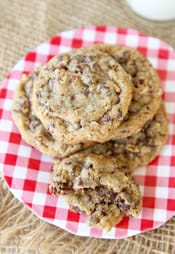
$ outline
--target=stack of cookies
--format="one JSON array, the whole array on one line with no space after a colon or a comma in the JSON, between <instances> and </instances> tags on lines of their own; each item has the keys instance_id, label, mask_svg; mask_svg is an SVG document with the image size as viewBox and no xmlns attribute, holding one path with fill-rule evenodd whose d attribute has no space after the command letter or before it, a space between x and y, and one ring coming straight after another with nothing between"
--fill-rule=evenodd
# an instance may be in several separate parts
<instances>
[{"instance_id":1,"label":"stack of cookies","mask_svg":"<svg viewBox=\"0 0 175 254\"><path fill-rule=\"evenodd\" d=\"M52 157L59 157L59 159L53 160L53 164L49 188L52 195L60 195L74 212L84 213L88 215L87 222L89 226L110 231L112 227L121 221L124 215L130 215L136 218L140 213L142 205L140 189L131 173L139 167L147 165L160 153L162 147L165 143L168 135L168 124L164 104L162 100L162 88L157 72L146 58L134 49L115 45L103 45L97 44L57 55L44 65L33 71L28 76L24 75L15 92L12 113L13 119L25 141L43 153Z\"/></svg>"}]
</instances>

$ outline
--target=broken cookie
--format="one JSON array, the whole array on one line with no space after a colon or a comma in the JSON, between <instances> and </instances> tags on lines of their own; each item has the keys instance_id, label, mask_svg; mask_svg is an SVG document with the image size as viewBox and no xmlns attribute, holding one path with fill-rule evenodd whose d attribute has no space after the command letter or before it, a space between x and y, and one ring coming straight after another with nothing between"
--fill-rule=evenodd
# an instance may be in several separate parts
<instances>
[{"instance_id":1,"label":"broken cookie","mask_svg":"<svg viewBox=\"0 0 175 254\"><path fill-rule=\"evenodd\" d=\"M138 217L140 213L142 205L141 194L138 186L130 170L119 160L113 157L107 157L100 155L79 153L64 159L62 161L58 160L53 161L53 169L49 187L51 194L56 195L61 195L61 196L74 212L86 213L88 216L87 222L89 226L110 231L112 227L121 221L124 215L129 215L134 217Z\"/></svg>"}]
</instances>

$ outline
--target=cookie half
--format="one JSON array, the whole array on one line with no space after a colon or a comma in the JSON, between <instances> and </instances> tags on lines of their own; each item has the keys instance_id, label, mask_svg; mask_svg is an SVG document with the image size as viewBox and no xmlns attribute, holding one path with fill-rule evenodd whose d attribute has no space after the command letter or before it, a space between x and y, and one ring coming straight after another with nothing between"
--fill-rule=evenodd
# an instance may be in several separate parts
<instances>
[{"instance_id":1,"label":"cookie half","mask_svg":"<svg viewBox=\"0 0 175 254\"><path fill-rule=\"evenodd\" d=\"M46 130L41 122L35 115L33 110L32 101L33 85L34 81L37 77L40 71L40 67L32 72L28 76L24 74L18 86L15 91L12 109L12 117L22 136L25 141L29 144L33 146L41 152L49 156L53 157L57 156L59 157L63 157L80 150L87 147L91 145L90 142L85 144L82 143L74 145L68 145L60 143L54 139L50 133Z\"/></svg>"},{"instance_id":2,"label":"cookie half","mask_svg":"<svg viewBox=\"0 0 175 254\"><path fill-rule=\"evenodd\" d=\"M96 49L89 47L71 51L67 53L60 54L51 59L41 70L38 80L34 83L33 104L34 111L36 115L42 122L47 130L52 134L54 138L60 142L68 144L76 144L81 142L94 141L103 142L111 139L113 133L127 114L129 105L132 97L132 89L131 78L117 62L108 54L101 52Z\"/></svg>"},{"instance_id":3,"label":"cookie half","mask_svg":"<svg viewBox=\"0 0 175 254\"><path fill-rule=\"evenodd\" d=\"M128 112L120 126L114 130L112 139L119 139L124 138L130 136L134 133L138 132L144 125L148 120L152 119L155 114L160 106L161 100L161 96L163 92L160 80L155 68L152 65L147 58L134 49L128 47L116 45L109 45L97 44L92 46L93 50L94 48L108 54L123 67L124 70L130 75L132 79L133 91L133 95L131 103L129 107Z\"/></svg>"},{"instance_id":4,"label":"cookie half","mask_svg":"<svg viewBox=\"0 0 175 254\"><path fill-rule=\"evenodd\" d=\"M69 204L71 210L75 212L86 213L88 216L87 222L89 226L105 230L106 231L110 231L113 226L120 222L125 214L130 215L136 218L139 216L141 210L142 204L141 194L139 188L132 175L130 170L124 164L114 157L107 157L100 155L79 153L67 158L66 158L61 161L57 160L53 161L53 170L51 176L49 189L52 195L61 195L65 201Z\"/></svg>"},{"instance_id":5,"label":"cookie half","mask_svg":"<svg viewBox=\"0 0 175 254\"><path fill-rule=\"evenodd\" d=\"M110 141L102 144L97 144L91 147L84 150L85 153L91 153L100 154L106 156L113 156L125 162L132 171L139 167L144 166L148 164L160 154L160 152L168 137L168 122L164 104L163 100L159 109L153 119L148 121L140 131L124 139Z\"/></svg>"}]
</instances>

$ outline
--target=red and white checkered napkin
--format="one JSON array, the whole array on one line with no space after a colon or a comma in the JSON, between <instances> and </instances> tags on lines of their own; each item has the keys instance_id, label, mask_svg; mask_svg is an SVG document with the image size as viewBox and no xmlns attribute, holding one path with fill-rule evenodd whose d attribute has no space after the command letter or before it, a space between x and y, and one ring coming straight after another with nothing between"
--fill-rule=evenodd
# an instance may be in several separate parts
<instances>
[{"instance_id":1,"label":"red and white checkered napkin","mask_svg":"<svg viewBox=\"0 0 175 254\"><path fill-rule=\"evenodd\" d=\"M175 215L175 51L168 45L158 39L145 36L134 30L123 28L105 27L93 26L65 32L57 35L30 52L18 62L6 78L3 83L0 93L0 164L3 169L4 177L12 193L20 200L24 203L36 214L41 218L51 223L75 234L82 236L87 236L105 238L121 238L130 236L158 227L167 221L171 216ZM61 198L50 196L48 189L48 185L51 167L50 158L42 154L27 144L23 141L19 132L12 121L10 110L12 103L13 93L23 73L29 73L38 65L46 62L57 53L95 43L118 44L130 46L138 50L150 60L157 69L163 85L164 93L163 97L165 102L169 120L169 126L170 134L167 142L162 151L160 156L153 161L149 166L138 169L135 173L135 178L140 186L143 197L143 207L142 212L138 219L126 217L115 227L108 233L95 229L90 228L85 224L86 216L74 213L68 209L68 207Z\"/></svg>"}]
</instances>

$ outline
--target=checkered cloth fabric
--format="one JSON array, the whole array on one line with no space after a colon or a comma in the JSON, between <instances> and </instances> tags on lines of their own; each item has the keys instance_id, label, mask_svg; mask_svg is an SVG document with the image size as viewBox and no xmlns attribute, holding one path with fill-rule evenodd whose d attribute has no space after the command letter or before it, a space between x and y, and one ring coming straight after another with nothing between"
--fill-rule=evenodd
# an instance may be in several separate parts
<instances>
[{"instance_id":1,"label":"checkered cloth fabric","mask_svg":"<svg viewBox=\"0 0 175 254\"><path fill-rule=\"evenodd\" d=\"M130 236L158 227L164 223L175 214L175 52L170 46L156 38L149 37L131 29L100 26L92 26L79 29L63 32L55 36L48 41L40 45L35 49L31 51L18 62L3 82L0 92L0 166L3 170L4 177L12 193L21 201L25 204L37 215L41 218L72 233L82 236L116 239ZM18 130L12 121L10 109L12 105L13 93L23 73L29 73L37 66L46 62L55 55L61 52L65 52L71 49L93 44L95 43L116 44L124 45L132 47L136 49L148 58L156 68L160 77L164 91L163 98L165 102L168 115L170 132L168 140L161 153L150 165L136 170L135 175L136 180L140 186L143 198L143 208L139 218L135 219L126 216L117 226L112 228L111 232L106 233L101 230L90 228L85 224L86 215L72 212L60 197L53 197L49 192L48 188L51 166L51 158L46 156L27 144L22 138Z\"/></svg>"}]
</instances>

